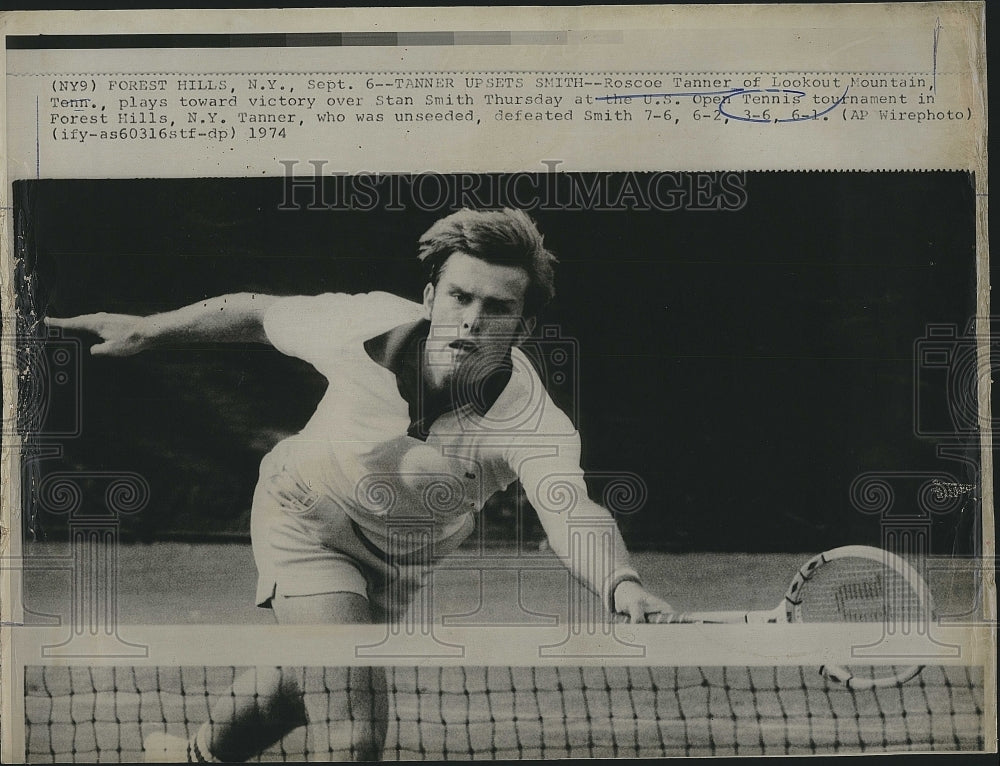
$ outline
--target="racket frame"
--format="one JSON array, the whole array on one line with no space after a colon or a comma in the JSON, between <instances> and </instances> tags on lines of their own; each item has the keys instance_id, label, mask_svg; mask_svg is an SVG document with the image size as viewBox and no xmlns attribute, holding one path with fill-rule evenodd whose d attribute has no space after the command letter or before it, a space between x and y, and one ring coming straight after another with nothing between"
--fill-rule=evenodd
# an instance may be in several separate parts
<instances>
[{"instance_id":1,"label":"racket frame","mask_svg":"<svg viewBox=\"0 0 1000 766\"><path fill-rule=\"evenodd\" d=\"M921 601L928 619L932 621L935 611L931 591L917 570L902 558L886 550L867 546L852 545L839 547L820 554L806 562L791 583L785 598L789 622L803 622L801 615L801 600L797 595L803 586L823 564L846 558L861 558L879 563L900 575ZM850 689L860 690L898 686L917 676L924 669L923 665L906 666L877 677L857 677L848 668L838 665L822 665L818 671L828 680Z\"/></svg>"},{"instance_id":2,"label":"racket frame","mask_svg":"<svg viewBox=\"0 0 1000 766\"><path fill-rule=\"evenodd\" d=\"M850 545L832 549L812 557L801 566L793 578L781 603L772 610L665 613L654 613L647 615L648 622L671 624L803 623L800 594L803 587L824 564L847 558L860 558L876 562L899 573L922 601L929 619L934 615L934 607L930 591L920 574L902 558L888 551L868 546ZM831 682L853 689L867 689L897 686L911 679L921 672L923 665L913 665L877 678L857 677L845 667L837 665L822 665L819 672Z\"/></svg>"}]
</instances>

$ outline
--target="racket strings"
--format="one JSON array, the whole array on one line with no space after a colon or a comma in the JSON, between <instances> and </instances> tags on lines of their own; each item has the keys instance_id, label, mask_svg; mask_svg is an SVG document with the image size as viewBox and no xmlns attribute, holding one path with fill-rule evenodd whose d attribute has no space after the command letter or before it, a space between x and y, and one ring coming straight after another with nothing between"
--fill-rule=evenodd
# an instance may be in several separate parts
<instances>
[{"instance_id":1,"label":"racket strings","mask_svg":"<svg viewBox=\"0 0 1000 766\"><path fill-rule=\"evenodd\" d=\"M817 568L809 579L803 583L797 595L802 622L866 622L897 623L914 622L929 619L931 610L929 592L920 582L912 583L901 573L881 562L860 558L845 558L831 561Z\"/></svg>"}]
</instances>

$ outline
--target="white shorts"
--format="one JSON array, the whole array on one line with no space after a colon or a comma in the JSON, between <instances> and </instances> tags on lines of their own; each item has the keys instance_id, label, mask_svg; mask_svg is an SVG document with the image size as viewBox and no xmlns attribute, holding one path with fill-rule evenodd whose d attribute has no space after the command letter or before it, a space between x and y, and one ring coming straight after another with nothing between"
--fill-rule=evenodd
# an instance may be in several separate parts
<instances>
[{"instance_id":1,"label":"white shorts","mask_svg":"<svg viewBox=\"0 0 1000 766\"><path fill-rule=\"evenodd\" d=\"M364 535L360 528L335 501L323 495L307 493L296 479L294 471L285 464L280 449L262 460L259 480L253 498L251 532L255 562L258 570L257 606L268 607L275 596L300 596L339 592L355 593L369 600L375 620L397 621L402 617L414 596L429 578L434 560L457 547L472 530L474 523L472 517L458 532L432 547L433 553L418 551L403 558L390 557Z\"/></svg>"}]
</instances>

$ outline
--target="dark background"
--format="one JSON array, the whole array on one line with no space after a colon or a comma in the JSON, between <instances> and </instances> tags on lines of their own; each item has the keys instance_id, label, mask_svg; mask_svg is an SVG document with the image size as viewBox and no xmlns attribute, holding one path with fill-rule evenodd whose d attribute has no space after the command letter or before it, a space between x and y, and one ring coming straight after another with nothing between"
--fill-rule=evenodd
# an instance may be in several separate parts
<instances>
[{"instance_id":1,"label":"dark background","mask_svg":"<svg viewBox=\"0 0 1000 766\"><path fill-rule=\"evenodd\" d=\"M968 465L937 456L939 440L914 433L914 347L931 323L952 323L962 330L974 314L975 236L973 180L964 173L748 173L745 205L740 211L533 210L548 246L561 257L557 298L543 319L579 347L577 394L552 391L558 402L578 412L587 471L636 473L649 485L646 506L619 520L629 546L684 550L812 551L850 543L879 544L880 519L853 509L848 489L865 472L946 472L974 484ZM418 300L424 280L415 259L417 237L448 209L421 211L401 199L405 211L279 210L286 179L47 180L15 184L21 275L18 298L27 333L40 313L62 316L98 311L149 314L236 290L289 294L382 289ZM92 339L80 338L81 435L35 442L62 446L62 456L32 462L36 482L52 471L120 470L141 473L151 484L148 508L122 520L123 535L145 540L248 534L249 504L259 460L275 441L303 426L326 384L310 366L262 346L166 348L124 359L94 358L85 352ZM935 517L931 541L936 551L967 552L973 545L979 505L970 499ZM945 377L920 376L924 421L947 423L950 410ZM65 539L66 517L39 512L28 489L25 530L37 539ZM513 539L517 520L511 494L486 511L491 538ZM897 512L914 512L918 501L907 483L897 485ZM529 540L540 535L529 516L524 533ZM967 439L962 454L975 457L976 445Z\"/></svg>"}]
</instances>

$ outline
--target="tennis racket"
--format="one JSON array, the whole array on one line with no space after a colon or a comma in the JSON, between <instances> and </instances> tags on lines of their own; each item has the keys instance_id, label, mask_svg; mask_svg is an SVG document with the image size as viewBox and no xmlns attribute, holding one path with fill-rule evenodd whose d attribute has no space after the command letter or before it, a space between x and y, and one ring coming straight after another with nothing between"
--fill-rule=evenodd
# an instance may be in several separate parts
<instances>
[{"instance_id":1,"label":"tennis racket","mask_svg":"<svg viewBox=\"0 0 1000 766\"><path fill-rule=\"evenodd\" d=\"M918 572L901 558L885 550L864 546L843 546L820 554L808 560L794 576L781 603L772 610L665 613L647 614L648 622L673 624L696 623L835 623L876 622L895 625L927 623L932 619L933 607L930 590ZM874 667L865 675L857 675L846 667L826 665L819 670L830 681L850 688L866 689L899 685L915 677L924 667L919 665L902 668Z\"/></svg>"}]
</instances>

